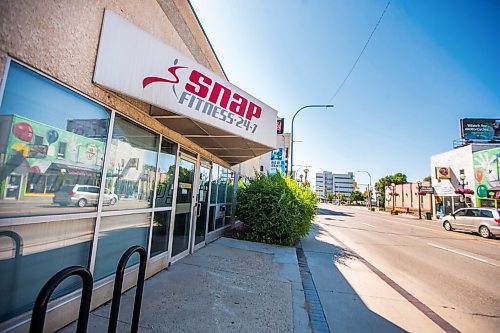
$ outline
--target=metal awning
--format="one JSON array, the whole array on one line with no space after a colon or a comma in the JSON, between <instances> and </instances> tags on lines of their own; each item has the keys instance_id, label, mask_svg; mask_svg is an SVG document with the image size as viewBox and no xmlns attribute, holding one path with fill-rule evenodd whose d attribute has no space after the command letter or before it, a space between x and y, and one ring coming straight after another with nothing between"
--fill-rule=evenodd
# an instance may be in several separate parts
<instances>
[{"instance_id":1,"label":"metal awning","mask_svg":"<svg viewBox=\"0 0 500 333\"><path fill-rule=\"evenodd\" d=\"M150 115L157 120L163 125L182 135L194 143L231 165L238 164L266 153L274 149L255 142L223 130L219 128L205 124L188 117L176 114L172 112L152 106Z\"/></svg>"}]
</instances>

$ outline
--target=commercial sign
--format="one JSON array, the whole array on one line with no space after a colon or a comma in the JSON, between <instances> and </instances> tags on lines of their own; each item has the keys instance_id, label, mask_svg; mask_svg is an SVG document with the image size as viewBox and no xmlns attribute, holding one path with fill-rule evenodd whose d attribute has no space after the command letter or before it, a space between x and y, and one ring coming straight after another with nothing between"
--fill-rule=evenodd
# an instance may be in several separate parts
<instances>
[{"instance_id":1,"label":"commercial sign","mask_svg":"<svg viewBox=\"0 0 500 333\"><path fill-rule=\"evenodd\" d=\"M276 127L277 111L243 91L164 43L130 23L116 13L106 10L104 18L94 76L94 82L107 88L133 97L159 107L218 128L272 148L276 147Z\"/></svg>"},{"instance_id":2,"label":"commercial sign","mask_svg":"<svg viewBox=\"0 0 500 333\"><path fill-rule=\"evenodd\" d=\"M492 142L500 142L500 119L476 119L466 118L461 120L461 137L465 140L469 141Z\"/></svg>"},{"instance_id":3,"label":"commercial sign","mask_svg":"<svg viewBox=\"0 0 500 333\"><path fill-rule=\"evenodd\" d=\"M439 179L451 179L451 169L448 167L436 167L435 170L436 178Z\"/></svg>"},{"instance_id":4,"label":"commercial sign","mask_svg":"<svg viewBox=\"0 0 500 333\"><path fill-rule=\"evenodd\" d=\"M277 121L277 134L283 134L284 130L284 118L278 118Z\"/></svg>"},{"instance_id":5,"label":"commercial sign","mask_svg":"<svg viewBox=\"0 0 500 333\"><path fill-rule=\"evenodd\" d=\"M438 196L449 196L454 195L454 189L452 186L448 185L443 185L445 186L438 186L434 187L435 193Z\"/></svg>"},{"instance_id":6,"label":"commercial sign","mask_svg":"<svg viewBox=\"0 0 500 333\"><path fill-rule=\"evenodd\" d=\"M434 193L434 188L431 186L420 186L420 190L418 191L432 194Z\"/></svg>"},{"instance_id":7,"label":"commercial sign","mask_svg":"<svg viewBox=\"0 0 500 333\"><path fill-rule=\"evenodd\" d=\"M286 153L284 148L279 148L271 152L271 163L270 170L269 174L275 174L279 172L280 172L285 175L285 169L286 165L285 161L286 157Z\"/></svg>"}]
</instances>

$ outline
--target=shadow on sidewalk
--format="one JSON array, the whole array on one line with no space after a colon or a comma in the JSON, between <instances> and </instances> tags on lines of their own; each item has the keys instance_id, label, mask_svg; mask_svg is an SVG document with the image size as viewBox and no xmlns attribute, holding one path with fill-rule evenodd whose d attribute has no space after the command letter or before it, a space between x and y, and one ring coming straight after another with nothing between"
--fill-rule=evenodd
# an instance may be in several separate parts
<instances>
[{"instance_id":1,"label":"shadow on sidewalk","mask_svg":"<svg viewBox=\"0 0 500 333\"><path fill-rule=\"evenodd\" d=\"M330 237L324 228L315 224L307 237L303 239L301 243L314 281L329 328L330 332L407 332L389 320L370 310L361 297L351 285L337 265L342 265L353 271L357 280L367 278L371 276L365 272L359 271L359 260L356 254L339 246L334 245L322 240ZM397 300L375 300L375 303L385 302L397 307ZM314 303L309 310L310 318L315 316ZM373 298L377 297L375 293L363 296ZM323 215L327 210L329 215L333 211L322 209Z\"/></svg>"}]
</instances>

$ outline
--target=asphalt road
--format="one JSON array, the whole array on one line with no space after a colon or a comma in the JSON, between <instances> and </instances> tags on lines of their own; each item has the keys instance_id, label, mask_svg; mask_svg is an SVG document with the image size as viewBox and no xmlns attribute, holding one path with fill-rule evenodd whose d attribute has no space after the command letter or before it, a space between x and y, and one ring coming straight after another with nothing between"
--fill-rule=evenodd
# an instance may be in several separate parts
<instances>
[{"instance_id":1,"label":"asphalt road","mask_svg":"<svg viewBox=\"0 0 500 333\"><path fill-rule=\"evenodd\" d=\"M352 207L321 204L315 224L327 234L343 243L422 303L433 311L458 330L464 332L498 332L500 325L500 288L498 287L500 275L500 239L483 239L479 236L468 233L454 232L446 232L442 227L440 221L419 220L414 217L395 216L382 212L370 212L364 207Z\"/></svg>"}]
</instances>

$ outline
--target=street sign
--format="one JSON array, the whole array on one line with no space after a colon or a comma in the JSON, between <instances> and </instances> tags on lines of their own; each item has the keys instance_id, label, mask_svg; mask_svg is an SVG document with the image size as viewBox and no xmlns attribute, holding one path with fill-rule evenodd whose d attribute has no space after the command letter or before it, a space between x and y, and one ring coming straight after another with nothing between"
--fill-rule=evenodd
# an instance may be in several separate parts
<instances>
[{"instance_id":1,"label":"street sign","mask_svg":"<svg viewBox=\"0 0 500 333\"><path fill-rule=\"evenodd\" d=\"M423 192L433 194L434 192L434 188L431 186L420 186L420 192Z\"/></svg>"}]
</instances>

